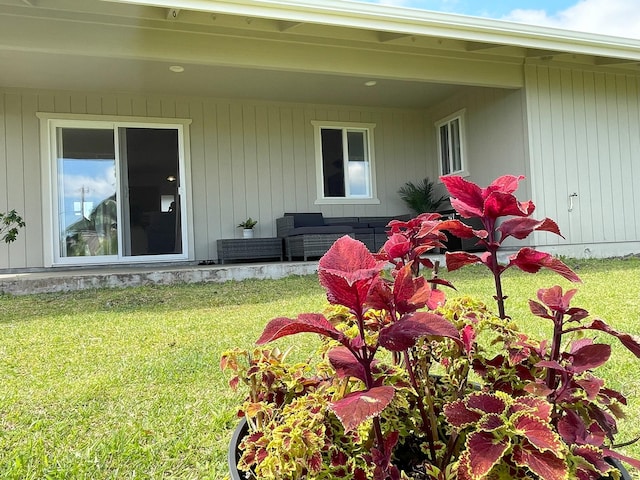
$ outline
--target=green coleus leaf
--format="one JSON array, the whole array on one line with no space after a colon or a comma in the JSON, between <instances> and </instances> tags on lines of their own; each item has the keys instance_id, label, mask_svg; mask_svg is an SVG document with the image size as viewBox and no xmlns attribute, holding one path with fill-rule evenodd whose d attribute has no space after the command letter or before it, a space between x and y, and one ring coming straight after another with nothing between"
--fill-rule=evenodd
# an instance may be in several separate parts
<instances>
[{"instance_id":1,"label":"green coleus leaf","mask_svg":"<svg viewBox=\"0 0 640 480\"><path fill-rule=\"evenodd\" d=\"M558 452L562 446L562 441L549 422L535 416L529 413L519 413L512 419L515 430L520 435L526 438L531 445L541 452L550 451Z\"/></svg>"}]
</instances>

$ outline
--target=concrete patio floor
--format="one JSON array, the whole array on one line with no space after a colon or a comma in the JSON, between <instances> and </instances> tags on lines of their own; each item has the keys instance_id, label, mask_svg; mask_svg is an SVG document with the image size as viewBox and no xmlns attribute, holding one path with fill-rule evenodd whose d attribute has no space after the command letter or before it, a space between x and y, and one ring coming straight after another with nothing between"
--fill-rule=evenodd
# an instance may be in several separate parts
<instances>
[{"instance_id":1,"label":"concrete patio floor","mask_svg":"<svg viewBox=\"0 0 640 480\"><path fill-rule=\"evenodd\" d=\"M55 268L31 272L9 273L0 273L0 294L27 295L27 294L61 292L98 288L119 288L151 284L166 285L181 283L239 281L249 279L276 279L294 275L305 275L317 273L318 261L308 261L306 262L286 262L242 263L218 265L175 264L169 265L145 265L139 266Z\"/></svg>"}]
</instances>

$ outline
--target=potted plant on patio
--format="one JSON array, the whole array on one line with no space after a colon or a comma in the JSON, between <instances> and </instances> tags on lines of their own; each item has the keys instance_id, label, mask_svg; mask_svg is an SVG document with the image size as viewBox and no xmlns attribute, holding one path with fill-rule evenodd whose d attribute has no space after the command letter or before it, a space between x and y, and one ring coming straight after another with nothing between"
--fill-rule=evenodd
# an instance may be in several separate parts
<instances>
[{"instance_id":1,"label":"potted plant on patio","mask_svg":"<svg viewBox=\"0 0 640 480\"><path fill-rule=\"evenodd\" d=\"M416 184L410 181L405 183L398 191L399 196L412 211L417 214L436 212L440 206L449 198L446 195L436 196L435 191L435 183L428 178L424 178L422 181Z\"/></svg>"},{"instance_id":2,"label":"potted plant on patio","mask_svg":"<svg viewBox=\"0 0 640 480\"><path fill-rule=\"evenodd\" d=\"M478 217L485 228L475 230L457 220L441 220L438 214L424 214L406 222L394 221L389 224L389 239L379 254L373 255L359 242L349 237L340 238L320 261L318 274L331 306L325 313L303 313L294 318L274 318L265 328L254 351L238 349L226 352L221 367L233 370L232 388L244 383L249 393L239 412L246 421L246 433L237 436L240 451L229 456L240 461L230 469L232 478L268 479L449 480L530 478L548 480L585 480L630 478L618 461L622 460L638 468L640 463L615 449L616 422L627 399L597 376L594 370L608 361L612 347L596 340L595 334L607 333L640 357L640 339L614 330L601 319L591 319L587 310L569 305L576 290L565 291L559 286L539 290L529 305L533 314L552 325L551 339L538 340L521 333L506 313L502 274L513 267L533 274L544 267L575 283L581 280L567 265L549 255L526 246L509 257L507 264L498 263L498 252L506 238L523 239L536 230L560 234L557 224L549 219L533 220L534 203L517 201L514 193L522 177L503 176L484 189L459 177L442 178L452 197L451 204L463 218ZM496 290L497 314L473 297L446 298L442 289L453 285L435 275L427 279L421 270L437 267L423 254L441 245L446 232L483 243L487 251L479 255L462 252L446 253L446 264L449 271L477 262L488 267ZM317 361L290 365L281 351L263 346L279 338L304 332L319 334L324 340ZM390 274L383 268L388 262L393 266Z\"/></svg>"},{"instance_id":3,"label":"potted plant on patio","mask_svg":"<svg viewBox=\"0 0 640 480\"><path fill-rule=\"evenodd\" d=\"M239 228L243 228L243 238L253 238L253 229L258 222L250 217L249 218L239 224L238 225Z\"/></svg>"}]
</instances>

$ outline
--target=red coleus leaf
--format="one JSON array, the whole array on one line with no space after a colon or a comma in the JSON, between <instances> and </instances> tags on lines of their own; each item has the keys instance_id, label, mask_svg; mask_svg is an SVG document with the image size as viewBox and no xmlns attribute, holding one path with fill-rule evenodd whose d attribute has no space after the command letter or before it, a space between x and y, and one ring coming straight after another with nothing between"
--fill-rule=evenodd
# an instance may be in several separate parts
<instances>
[{"instance_id":1,"label":"red coleus leaf","mask_svg":"<svg viewBox=\"0 0 640 480\"><path fill-rule=\"evenodd\" d=\"M459 269L467 265L474 264L482 262L481 258L477 255L465 252L457 252L453 253L449 252L446 252L445 257L447 270L451 272L452 271Z\"/></svg>"},{"instance_id":2,"label":"red coleus leaf","mask_svg":"<svg viewBox=\"0 0 640 480\"><path fill-rule=\"evenodd\" d=\"M587 345L572 353L572 360L570 366L574 373L581 373L588 370L591 370L607 362L611 354L611 346L604 344L593 344L591 345Z\"/></svg>"},{"instance_id":3,"label":"red coleus leaf","mask_svg":"<svg viewBox=\"0 0 640 480\"><path fill-rule=\"evenodd\" d=\"M307 464L308 468L311 473L319 473L322 467L323 463L322 454L318 451L316 451L308 461Z\"/></svg>"},{"instance_id":4,"label":"red coleus leaf","mask_svg":"<svg viewBox=\"0 0 640 480\"><path fill-rule=\"evenodd\" d=\"M391 458L399 437L399 433L397 431L393 431L386 436L383 441L382 451L376 447L372 451L372 459L375 465L386 471L391 463ZM380 478L387 480L388 477L384 476Z\"/></svg>"},{"instance_id":5,"label":"red coleus leaf","mask_svg":"<svg viewBox=\"0 0 640 480\"><path fill-rule=\"evenodd\" d=\"M549 402L542 398L531 396L525 396L516 398L510 408L510 413L525 412L530 413L546 422L550 421L551 417L552 406Z\"/></svg>"},{"instance_id":6,"label":"red coleus leaf","mask_svg":"<svg viewBox=\"0 0 640 480\"><path fill-rule=\"evenodd\" d=\"M521 202L511 193L500 192L496 191L488 195L484 203L484 208L483 217L493 219L497 219L498 217L509 216L525 217L531 215L535 209L534 205L531 201Z\"/></svg>"},{"instance_id":7,"label":"red coleus leaf","mask_svg":"<svg viewBox=\"0 0 640 480\"><path fill-rule=\"evenodd\" d=\"M317 333L343 343L349 340L343 333L339 331L321 314L300 314L297 319L293 319L282 317L276 318L270 321L265 328L261 336L256 342L259 346L285 336L301 333Z\"/></svg>"},{"instance_id":8,"label":"red coleus leaf","mask_svg":"<svg viewBox=\"0 0 640 480\"><path fill-rule=\"evenodd\" d=\"M396 274L393 291L397 313L402 314L413 312L425 306L430 296L431 289L423 276L414 277L411 270L411 262L398 270Z\"/></svg>"},{"instance_id":9,"label":"red coleus leaf","mask_svg":"<svg viewBox=\"0 0 640 480\"><path fill-rule=\"evenodd\" d=\"M547 289L539 289L537 293L537 298L550 309L554 311L558 311L564 313L568 311L570 307L570 303L577 291L577 289L572 289L563 294L562 287L557 285Z\"/></svg>"},{"instance_id":10,"label":"red coleus leaf","mask_svg":"<svg viewBox=\"0 0 640 480\"><path fill-rule=\"evenodd\" d=\"M440 306L444 305L446 298L445 294L442 290L434 289L429 289L429 297L426 304L430 310L434 310Z\"/></svg>"},{"instance_id":11,"label":"red coleus leaf","mask_svg":"<svg viewBox=\"0 0 640 480\"><path fill-rule=\"evenodd\" d=\"M489 194L494 191L499 191L505 193L512 193L516 191L519 185L519 182L525 178L523 175L518 176L510 175L504 175L495 179L489 186L482 190L482 193L485 198Z\"/></svg>"},{"instance_id":12,"label":"red coleus leaf","mask_svg":"<svg viewBox=\"0 0 640 480\"><path fill-rule=\"evenodd\" d=\"M541 380L537 380L537 381L529 383L530 384L525 385L524 390L528 393L540 397L546 397L554 391L548 387L545 382Z\"/></svg>"},{"instance_id":13,"label":"red coleus leaf","mask_svg":"<svg viewBox=\"0 0 640 480\"><path fill-rule=\"evenodd\" d=\"M445 220L441 222L440 228L447 231L460 238L467 239L474 238L475 236L473 228L459 220L452 219L454 220Z\"/></svg>"},{"instance_id":14,"label":"red coleus leaf","mask_svg":"<svg viewBox=\"0 0 640 480\"><path fill-rule=\"evenodd\" d=\"M622 461L629 464L636 469L640 469L640 461L636 459L626 456L614 451L606 448L603 452L606 457L614 458Z\"/></svg>"},{"instance_id":15,"label":"red coleus leaf","mask_svg":"<svg viewBox=\"0 0 640 480\"><path fill-rule=\"evenodd\" d=\"M529 300L530 311L535 315L539 317L553 320L553 315L551 315L545 306L533 300Z\"/></svg>"},{"instance_id":16,"label":"red coleus leaf","mask_svg":"<svg viewBox=\"0 0 640 480\"><path fill-rule=\"evenodd\" d=\"M371 286L365 304L371 308L377 310L383 310L392 311L394 306L394 298L392 289L388 281L380 277L378 277Z\"/></svg>"},{"instance_id":17,"label":"red coleus leaf","mask_svg":"<svg viewBox=\"0 0 640 480\"><path fill-rule=\"evenodd\" d=\"M354 377L364 382L366 381L366 372L364 366L357 360L352 352L347 348L343 346L339 346L329 351L328 356L330 362L336 373L339 378Z\"/></svg>"},{"instance_id":18,"label":"red coleus leaf","mask_svg":"<svg viewBox=\"0 0 640 480\"><path fill-rule=\"evenodd\" d=\"M398 321L384 328L380 332L378 341L381 346L391 351L403 351L414 346L417 340L423 337L427 336L451 338L459 342L459 333L456 327L442 316L427 312L415 312L404 316Z\"/></svg>"},{"instance_id":19,"label":"red coleus leaf","mask_svg":"<svg viewBox=\"0 0 640 480\"><path fill-rule=\"evenodd\" d=\"M494 466L499 463L505 453L511 445L509 437L497 438L490 432L481 432L483 431L470 434L466 442L466 448L469 454L466 469L472 478L482 478L491 471Z\"/></svg>"},{"instance_id":20,"label":"red coleus leaf","mask_svg":"<svg viewBox=\"0 0 640 480\"><path fill-rule=\"evenodd\" d=\"M337 240L320 260L318 274L321 285L326 289L328 300L333 304L339 304L356 311L360 309L372 284L379 275L386 262L377 261L363 243L348 236L344 236Z\"/></svg>"},{"instance_id":21,"label":"red coleus leaf","mask_svg":"<svg viewBox=\"0 0 640 480\"><path fill-rule=\"evenodd\" d=\"M340 420L346 431L351 431L357 429L360 424L368 419L378 415L389 405L393 398L395 391L393 387L387 386L378 386L365 391L359 391L351 393L343 398L332 404L331 408Z\"/></svg>"},{"instance_id":22,"label":"red coleus leaf","mask_svg":"<svg viewBox=\"0 0 640 480\"><path fill-rule=\"evenodd\" d=\"M605 477L610 472L614 470L613 466L606 462L601 449L590 445L583 445L581 446L575 446L572 450L573 453L583 458L594 470L598 472L600 477Z\"/></svg>"},{"instance_id":23,"label":"red coleus leaf","mask_svg":"<svg viewBox=\"0 0 640 480\"><path fill-rule=\"evenodd\" d=\"M451 202L453 207L465 218L478 217L482 216L484 205L484 199L482 190L479 186L466 180L459 176L442 176L440 179L452 197Z\"/></svg>"},{"instance_id":24,"label":"red coleus leaf","mask_svg":"<svg viewBox=\"0 0 640 480\"><path fill-rule=\"evenodd\" d=\"M558 226L553 220L546 218L541 221L526 217L519 217L506 220L496 229L502 233L501 240L500 238L501 243L510 236L520 240L524 239L534 231L547 231L562 236Z\"/></svg>"},{"instance_id":25,"label":"red coleus leaf","mask_svg":"<svg viewBox=\"0 0 640 480\"><path fill-rule=\"evenodd\" d=\"M530 413L522 413L515 416L513 420L514 427L519 434L524 437L538 450L542 452L549 450L554 451L559 451L561 447L562 443L559 437L554 431L552 426L549 422L537 417Z\"/></svg>"},{"instance_id":26,"label":"red coleus leaf","mask_svg":"<svg viewBox=\"0 0 640 480\"><path fill-rule=\"evenodd\" d=\"M488 414L484 415L478 423L478 429L488 432L497 430L505 425L503 418L499 415L495 414Z\"/></svg>"},{"instance_id":27,"label":"red coleus leaf","mask_svg":"<svg viewBox=\"0 0 640 480\"><path fill-rule=\"evenodd\" d=\"M387 255L389 259L404 258L411 250L412 246L410 241L405 235L398 233L393 233L389 238L384 244L383 249Z\"/></svg>"},{"instance_id":28,"label":"red coleus leaf","mask_svg":"<svg viewBox=\"0 0 640 480\"><path fill-rule=\"evenodd\" d=\"M472 325L468 324L462 329L461 334L461 338L464 350L467 355L471 355L474 350L475 346L475 340L477 335L475 329Z\"/></svg>"},{"instance_id":29,"label":"red coleus leaf","mask_svg":"<svg viewBox=\"0 0 640 480\"><path fill-rule=\"evenodd\" d=\"M507 406L504 400L493 394L479 392L475 392L468 395L465 401L468 408L484 413L502 414L506 409Z\"/></svg>"},{"instance_id":30,"label":"red coleus leaf","mask_svg":"<svg viewBox=\"0 0 640 480\"><path fill-rule=\"evenodd\" d=\"M557 425L558 432L567 444L584 444L588 434L587 428L583 420L575 411L566 409L562 417L558 422L558 427Z\"/></svg>"},{"instance_id":31,"label":"red coleus leaf","mask_svg":"<svg viewBox=\"0 0 640 480\"><path fill-rule=\"evenodd\" d=\"M524 441L522 446L518 445L513 449L512 459L519 467L526 467L535 474L542 480L568 480L568 467L565 460L560 458L550 451L541 452L529 445Z\"/></svg>"},{"instance_id":32,"label":"red coleus leaf","mask_svg":"<svg viewBox=\"0 0 640 480\"><path fill-rule=\"evenodd\" d=\"M579 385L585 392L589 401L595 401L602 388L604 385L604 380L591 375L588 377L576 380L575 383Z\"/></svg>"},{"instance_id":33,"label":"red coleus leaf","mask_svg":"<svg viewBox=\"0 0 640 480\"><path fill-rule=\"evenodd\" d=\"M617 338L628 349L637 357L640 358L640 337L618 332L601 320L595 320L591 323L583 328L596 330L605 332Z\"/></svg>"},{"instance_id":34,"label":"red coleus leaf","mask_svg":"<svg viewBox=\"0 0 640 480\"><path fill-rule=\"evenodd\" d=\"M568 267L564 263L547 253L538 251L529 247L524 247L518 253L509 257L509 266L515 266L528 273L536 273L542 268L547 268L559 274L568 280L574 282L581 282L580 278Z\"/></svg>"},{"instance_id":35,"label":"red coleus leaf","mask_svg":"<svg viewBox=\"0 0 640 480\"><path fill-rule=\"evenodd\" d=\"M447 421L451 425L455 428L460 429L476 424L484 414L477 411L471 410L467 407L466 403L462 400L456 400L445 405L443 411Z\"/></svg>"}]
</instances>

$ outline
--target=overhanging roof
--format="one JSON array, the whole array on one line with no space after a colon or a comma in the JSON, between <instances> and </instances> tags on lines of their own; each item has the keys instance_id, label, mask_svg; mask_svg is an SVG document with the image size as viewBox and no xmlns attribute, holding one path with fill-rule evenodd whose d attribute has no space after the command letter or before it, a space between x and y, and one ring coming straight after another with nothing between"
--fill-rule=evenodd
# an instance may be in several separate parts
<instances>
[{"instance_id":1,"label":"overhanging roof","mask_svg":"<svg viewBox=\"0 0 640 480\"><path fill-rule=\"evenodd\" d=\"M296 23L305 22L371 30L411 36L415 35L445 38L498 46L510 46L531 49L610 57L640 61L640 40L536 26L498 20L345 0L242 0L102 0L112 2L165 7L169 9L184 9L208 12L261 17Z\"/></svg>"},{"instance_id":2,"label":"overhanging roof","mask_svg":"<svg viewBox=\"0 0 640 480\"><path fill-rule=\"evenodd\" d=\"M0 60L6 68L0 69L0 87L8 87L112 93L168 94L323 104L422 108L455 94L458 89L470 86L516 89L524 85L523 64L544 63L636 74L640 71L640 41L530 26L494 20L339 0L0 0ZM176 63L185 67L183 75L170 73L168 67ZM368 79L379 82L374 89L362 86Z\"/></svg>"}]
</instances>

